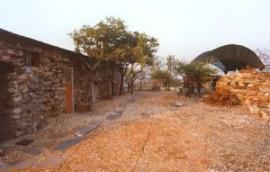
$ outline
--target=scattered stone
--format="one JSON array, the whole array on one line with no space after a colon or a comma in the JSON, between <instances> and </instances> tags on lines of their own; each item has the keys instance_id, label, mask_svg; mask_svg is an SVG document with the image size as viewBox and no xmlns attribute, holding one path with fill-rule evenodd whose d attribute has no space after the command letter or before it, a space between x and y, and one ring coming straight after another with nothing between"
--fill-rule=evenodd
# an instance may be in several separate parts
<instances>
[{"instance_id":1,"label":"scattered stone","mask_svg":"<svg viewBox=\"0 0 270 172\"><path fill-rule=\"evenodd\" d=\"M106 118L106 120L115 120L121 117L122 115L122 113L115 112L111 112L111 114L110 112Z\"/></svg>"},{"instance_id":2,"label":"scattered stone","mask_svg":"<svg viewBox=\"0 0 270 172\"><path fill-rule=\"evenodd\" d=\"M26 168L30 167L36 164L38 162L34 159L26 159L28 160L18 161L14 162L10 164L5 164L2 166L0 166L0 172L12 172L20 170Z\"/></svg>"},{"instance_id":3,"label":"scattered stone","mask_svg":"<svg viewBox=\"0 0 270 172\"><path fill-rule=\"evenodd\" d=\"M16 103L22 100L22 96L20 95L18 96L13 99L14 103Z\"/></svg>"},{"instance_id":4,"label":"scattered stone","mask_svg":"<svg viewBox=\"0 0 270 172\"><path fill-rule=\"evenodd\" d=\"M254 114L259 114L260 110L258 106L254 105L252 106L250 106L248 107L251 113Z\"/></svg>"},{"instance_id":5,"label":"scattered stone","mask_svg":"<svg viewBox=\"0 0 270 172\"><path fill-rule=\"evenodd\" d=\"M18 114L22 112L22 109L19 107L17 107L12 111L16 114Z\"/></svg>"},{"instance_id":6,"label":"scattered stone","mask_svg":"<svg viewBox=\"0 0 270 172\"><path fill-rule=\"evenodd\" d=\"M55 167L60 164L65 160L65 158L60 156L53 156L55 157L50 157L45 160L40 162L40 163L36 165L36 168L41 169L39 170L51 168Z\"/></svg>"},{"instance_id":7,"label":"scattered stone","mask_svg":"<svg viewBox=\"0 0 270 172\"><path fill-rule=\"evenodd\" d=\"M16 137L22 136L23 135L23 131L17 130L15 132Z\"/></svg>"},{"instance_id":8,"label":"scattered stone","mask_svg":"<svg viewBox=\"0 0 270 172\"><path fill-rule=\"evenodd\" d=\"M1 171L1 167L6 165L5 164L5 163L2 162L0 158L0 169Z\"/></svg>"},{"instance_id":9,"label":"scattered stone","mask_svg":"<svg viewBox=\"0 0 270 172\"><path fill-rule=\"evenodd\" d=\"M270 104L270 90L269 86L270 86L269 78L270 76L268 72L261 72L253 68L248 67L245 69L243 69L236 73L228 74L220 78L217 82L216 87L216 91L221 92L225 91L229 91L237 96L240 101L241 104L248 105L269 106Z\"/></svg>"},{"instance_id":10,"label":"scattered stone","mask_svg":"<svg viewBox=\"0 0 270 172\"><path fill-rule=\"evenodd\" d=\"M4 156L5 155L5 151L4 148L0 148L0 156Z\"/></svg>"},{"instance_id":11,"label":"scattered stone","mask_svg":"<svg viewBox=\"0 0 270 172\"><path fill-rule=\"evenodd\" d=\"M97 128L98 128L99 124L98 122L91 122L90 124L84 127L77 130L75 134L75 136L80 137L82 137L86 135Z\"/></svg>"},{"instance_id":12,"label":"scattered stone","mask_svg":"<svg viewBox=\"0 0 270 172\"><path fill-rule=\"evenodd\" d=\"M54 150L59 151L64 151L74 145L79 143L83 138L79 137L80 138L75 138L63 141L58 144L54 149Z\"/></svg>"},{"instance_id":13,"label":"scattered stone","mask_svg":"<svg viewBox=\"0 0 270 172\"><path fill-rule=\"evenodd\" d=\"M23 152L33 155L37 155L41 154L41 151L39 149L35 148L26 148L22 150L24 151Z\"/></svg>"},{"instance_id":14,"label":"scattered stone","mask_svg":"<svg viewBox=\"0 0 270 172\"><path fill-rule=\"evenodd\" d=\"M10 117L16 120L20 119L21 116L18 114L14 114L16 115L13 115Z\"/></svg>"},{"instance_id":15,"label":"scattered stone","mask_svg":"<svg viewBox=\"0 0 270 172\"><path fill-rule=\"evenodd\" d=\"M145 112L142 112L141 115L146 117L149 116L150 116L150 114Z\"/></svg>"},{"instance_id":16,"label":"scattered stone","mask_svg":"<svg viewBox=\"0 0 270 172\"><path fill-rule=\"evenodd\" d=\"M128 104L136 102L135 101L135 99L134 99L128 98L130 99L126 99L126 101L120 104L119 107L124 108L126 108Z\"/></svg>"},{"instance_id":17,"label":"scattered stone","mask_svg":"<svg viewBox=\"0 0 270 172\"><path fill-rule=\"evenodd\" d=\"M260 88L260 91L264 93L270 93L270 89L268 88Z\"/></svg>"},{"instance_id":18,"label":"scattered stone","mask_svg":"<svg viewBox=\"0 0 270 172\"><path fill-rule=\"evenodd\" d=\"M270 117L267 112L266 112L262 110L260 111L260 115L263 119L268 120L270 119Z\"/></svg>"},{"instance_id":19,"label":"scattered stone","mask_svg":"<svg viewBox=\"0 0 270 172\"><path fill-rule=\"evenodd\" d=\"M25 139L23 140L22 140L18 142L14 143L17 145L27 146L33 142L35 140L29 139Z\"/></svg>"},{"instance_id":20,"label":"scattered stone","mask_svg":"<svg viewBox=\"0 0 270 172\"><path fill-rule=\"evenodd\" d=\"M249 109L251 113L257 115L265 120L268 120L266 121L270 120L270 118L269 109L267 108L259 108L258 106L254 105L253 106L249 106Z\"/></svg>"},{"instance_id":21,"label":"scattered stone","mask_svg":"<svg viewBox=\"0 0 270 172\"><path fill-rule=\"evenodd\" d=\"M180 102L176 102L171 105L177 107L181 107L185 104Z\"/></svg>"}]
</instances>

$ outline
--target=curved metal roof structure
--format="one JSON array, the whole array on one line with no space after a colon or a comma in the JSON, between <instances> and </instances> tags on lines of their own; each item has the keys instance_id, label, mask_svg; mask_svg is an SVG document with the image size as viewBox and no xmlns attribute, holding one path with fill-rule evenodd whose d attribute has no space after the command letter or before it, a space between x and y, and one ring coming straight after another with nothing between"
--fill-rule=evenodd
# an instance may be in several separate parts
<instances>
[{"instance_id":1,"label":"curved metal roof structure","mask_svg":"<svg viewBox=\"0 0 270 172\"><path fill-rule=\"evenodd\" d=\"M214 64L220 63L224 66L222 70L225 72L237 70L235 69L241 69L247 66L247 65L253 67L253 68L264 69L264 65L260 59L253 51L246 47L239 45L233 44L229 44L231 45L226 45L207 52L203 53L193 60L194 61L205 61ZM217 65L218 68L221 65Z\"/></svg>"}]
</instances>

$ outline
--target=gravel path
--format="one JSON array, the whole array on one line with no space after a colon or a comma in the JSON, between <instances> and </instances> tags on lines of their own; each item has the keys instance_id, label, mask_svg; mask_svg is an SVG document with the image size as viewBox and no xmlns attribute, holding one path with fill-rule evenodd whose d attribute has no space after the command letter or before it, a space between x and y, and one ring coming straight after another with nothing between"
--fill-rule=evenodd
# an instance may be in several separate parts
<instances>
[{"instance_id":1,"label":"gravel path","mask_svg":"<svg viewBox=\"0 0 270 172\"><path fill-rule=\"evenodd\" d=\"M209 106L202 103L197 100L193 100L182 97L177 97L173 92L142 92L130 97L124 97L118 100L118 104L112 111L108 111L99 124L99 127L91 132L77 144L60 152L52 150L35 157L35 163L28 162L28 168L23 171L123 171L201 171L207 171L211 172L218 171L270 171L270 129L267 122L249 113L246 107L233 107L233 108Z\"/></svg>"}]
</instances>

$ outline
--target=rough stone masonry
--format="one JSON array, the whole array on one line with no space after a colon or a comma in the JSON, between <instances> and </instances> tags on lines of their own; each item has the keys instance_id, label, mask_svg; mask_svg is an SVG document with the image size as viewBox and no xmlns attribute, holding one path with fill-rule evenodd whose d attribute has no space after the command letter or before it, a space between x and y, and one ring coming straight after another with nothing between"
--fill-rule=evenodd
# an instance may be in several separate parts
<instances>
[{"instance_id":1,"label":"rough stone masonry","mask_svg":"<svg viewBox=\"0 0 270 172\"><path fill-rule=\"evenodd\" d=\"M55 116L61 113L68 112L68 105L72 111L89 111L91 107L91 94L90 85L93 81L89 74L89 71L84 64L82 58L87 58L86 56L28 38L5 31L0 29L0 117L0 142L29 133L32 133L41 127L45 120L50 116ZM104 82L101 84L105 85L109 83Z\"/></svg>"}]
</instances>

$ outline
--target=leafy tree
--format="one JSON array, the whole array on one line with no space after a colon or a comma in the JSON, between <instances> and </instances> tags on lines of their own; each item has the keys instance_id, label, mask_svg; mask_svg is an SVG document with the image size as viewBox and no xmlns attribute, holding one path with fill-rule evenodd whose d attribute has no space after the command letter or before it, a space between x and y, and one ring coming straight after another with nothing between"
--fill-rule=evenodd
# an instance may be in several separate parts
<instances>
[{"instance_id":1,"label":"leafy tree","mask_svg":"<svg viewBox=\"0 0 270 172\"><path fill-rule=\"evenodd\" d=\"M169 90L169 88L173 82L173 77L169 71L165 70L156 69L158 70L154 70L152 73L152 79L159 81L161 87L162 86L166 88L166 90Z\"/></svg>"},{"instance_id":2,"label":"leafy tree","mask_svg":"<svg viewBox=\"0 0 270 172\"><path fill-rule=\"evenodd\" d=\"M136 63L137 59L135 51L136 43L136 39L133 34L132 32L126 32L125 35L124 39L122 39L122 45L115 51L114 52L113 56L116 57L117 57L118 62L121 66L120 71L121 77L119 89L119 93L120 95L123 94L124 89L123 91L124 81L125 77L128 72L128 69L130 65Z\"/></svg>"},{"instance_id":3,"label":"leafy tree","mask_svg":"<svg viewBox=\"0 0 270 172\"><path fill-rule=\"evenodd\" d=\"M176 71L183 76L184 83L184 87L188 88L187 89L187 95L190 95L194 93L194 90L196 87L199 97L201 93L202 84L210 79L211 76L216 74L216 73L215 69L213 69L207 66L207 63L201 62L197 62L187 63L179 62L176 67Z\"/></svg>"},{"instance_id":4,"label":"leafy tree","mask_svg":"<svg viewBox=\"0 0 270 172\"><path fill-rule=\"evenodd\" d=\"M133 36L135 45L132 49L132 53L133 55L135 60L130 63L130 67L128 75L128 91L131 93L133 93L134 82L135 82L137 75L141 73L144 69L146 66L153 65L155 59L154 54L157 50L157 48L159 45L159 44L156 38L151 37L143 33L135 32L134 31Z\"/></svg>"},{"instance_id":5,"label":"leafy tree","mask_svg":"<svg viewBox=\"0 0 270 172\"><path fill-rule=\"evenodd\" d=\"M176 57L174 55L170 55L166 58L166 62L167 70L170 71L168 72L172 74L174 70L175 66L177 62Z\"/></svg>"},{"instance_id":6,"label":"leafy tree","mask_svg":"<svg viewBox=\"0 0 270 172\"><path fill-rule=\"evenodd\" d=\"M123 94L123 82L126 75L129 79L129 89L132 94L133 90L133 84L135 80L137 75L142 72L145 66L153 63L154 57L153 53L156 52L156 47L159 45L156 39L147 35L143 33L136 32L132 32L128 31L124 23L121 19L109 17L104 20L93 26L84 25L81 29L77 30L70 34L73 39L77 52L87 55L89 58L84 59L88 68L92 71L89 74L94 82L95 78L96 80L96 70L102 63L106 62L110 62L111 66L109 67L111 71L115 71L116 68L120 72L121 76L121 80L119 90L119 94ZM95 85L92 81L91 85L92 89L92 102L95 103ZM114 75L108 73L108 78L111 82L111 88L114 89L113 84L113 79ZM112 94L115 92L112 90Z\"/></svg>"},{"instance_id":7,"label":"leafy tree","mask_svg":"<svg viewBox=\"0 0 270 172\"><path fill-rule=\"evenodd\" d=\"M100 66L102 62L107 61L113 62L116 64L119 59L116 52L120 50L125 46L126 42L125 42L127 34L126 27L123 21L119 19L111 17L109 17L104 20L93 26L84 25L81 29L77 30L70 34L73 39L77 53L78 52L86 55L90 58L85 58L85 63L90 70L89 74L92 79L91 85L92 95L92 103L95 103L96 98L95 91L95 86L94 82L96 75L96 69Z\"/></svg>"}]
</instances>

